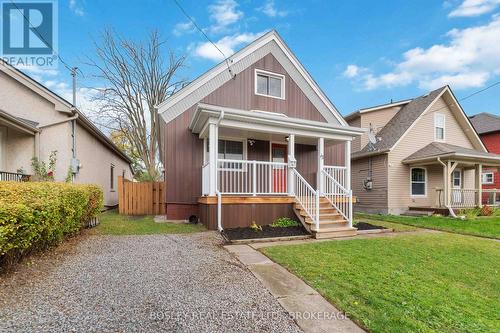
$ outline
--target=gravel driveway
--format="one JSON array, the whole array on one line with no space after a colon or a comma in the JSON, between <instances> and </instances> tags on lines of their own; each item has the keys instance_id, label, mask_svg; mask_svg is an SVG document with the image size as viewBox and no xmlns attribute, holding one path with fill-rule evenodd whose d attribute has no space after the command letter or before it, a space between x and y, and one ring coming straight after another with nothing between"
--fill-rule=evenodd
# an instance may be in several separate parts
<instances>
[{"instance_id":1,"label":"gravel driveway","mask_svg":"<svg viewBox=\"0 0 500 333\"><path fill-rule=\"evenodd\" d=\"M113 236L84 236L69 249L58 254L53 253L36 259L31 267L21 267L18 271L0 279L0 331L38 331L52 332L85 331L195 332L296 332L301 331L277 302L251 273L221 247L221 241L216 232L205 232L189 235Z\"/></svg>"}]
</instances>

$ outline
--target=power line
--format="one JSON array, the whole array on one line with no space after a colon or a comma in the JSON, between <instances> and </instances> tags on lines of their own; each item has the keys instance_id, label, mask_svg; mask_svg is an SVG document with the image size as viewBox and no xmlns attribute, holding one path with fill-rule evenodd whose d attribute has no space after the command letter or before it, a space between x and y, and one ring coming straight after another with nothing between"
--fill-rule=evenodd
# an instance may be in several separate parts
<instances>
[{"instance_id":1,"label":"power line","mask_svg":"<svg viewBox=\"0 0 500 333\"><path fill-rule=\"evenodd\" d=\"M463 101L485 91L495 86L500 84L500 81L498 81L486 87L485 88L475 92L465 97L460 99L460 101Z\"/></svg>"},{"instance_id":2,"label":"power line","mask_svg":"<svg viewBox=\"0 0 500 333\"><path fill-rule=\"evenodd\" d=\"M228 58L224 53L208 36L198 25L195 21L186 11L179 2L178 0L173 0L173 1L182 12L190 21L195 27L198 31L199 30L202 34L207 40L209 42L219 51L224 58L224 60L228 68L230 74L233 76L233 74L229 63Z\"/></svg>"}]
</instances>

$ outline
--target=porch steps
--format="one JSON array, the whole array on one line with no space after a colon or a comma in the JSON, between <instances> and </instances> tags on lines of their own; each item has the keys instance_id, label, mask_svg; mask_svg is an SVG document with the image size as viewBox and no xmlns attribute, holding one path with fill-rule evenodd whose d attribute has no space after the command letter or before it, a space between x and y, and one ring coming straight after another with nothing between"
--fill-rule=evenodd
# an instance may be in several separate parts
<instances>
[{"instance_id":1,"label":"porch steps","mask_svg":"<svg viewBox=\"0 0 500 333\"><path fill-rule=\"evenodd\" d=\"M316 228L314 221L307 214L299 202L294 202L294 211L297 216L306 229L317 239L323 239L355 236L357 233L357 229L348 226L348 222L331 204L326 198L322 197L320 201L319 232Z\"/></svg>"}]
</instances>

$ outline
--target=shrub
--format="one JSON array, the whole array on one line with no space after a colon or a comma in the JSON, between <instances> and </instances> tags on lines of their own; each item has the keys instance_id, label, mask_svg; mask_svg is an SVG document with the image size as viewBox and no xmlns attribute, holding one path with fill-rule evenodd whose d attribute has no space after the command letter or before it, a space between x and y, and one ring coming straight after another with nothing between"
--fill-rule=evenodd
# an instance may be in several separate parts
<instances>
[{"instance_id":1,"label":"shrub","mask_svg":"<svg viewBox=\"0 0 500 333\"><path fill-rule=\"evenodd\" d=\"M94 185L82 185L47 182L29 182L25 183L13 182L0 182L0 265L17 260L23 255L35 250L42 250L63 240L65 236L73 235L81 230L85 222L94 217L101 211L103 204L103 194L101 189Z\"/></svg>"},{"instance_id":2,"label":"shrub","mask_svg":"<svg viewBox=\"0 0 500 333\"><path fill-rule=\"evenodd\" d=\"M485 205L481 208L480 212L480 216L491 216L493 213L493 211L491 207L487 205Z\"/></svg>"},{"instance_id":3,"label":"shrub","mask_svg":"<svg viewBox=\"0 0 500 333\"><path fill-rule=\"evenodd\" d=\"M481 213L481 209L479 208L472 208L470 209L461 209L458 214L459 215L464 215L468 220L477 218L480 214Z\"/></svg>"},{"instance_id":4,"label":"shrub","mask_svg":"<svg viewBox=\"0 0 500 333\"><path fill-rule=\"evenodd\" d=\"M286 217L279 217L281 218L277 218L271 225L273 227L290 227L297 226L299 225L297 221L293 219Z\"/></svg>"}]
</instances>

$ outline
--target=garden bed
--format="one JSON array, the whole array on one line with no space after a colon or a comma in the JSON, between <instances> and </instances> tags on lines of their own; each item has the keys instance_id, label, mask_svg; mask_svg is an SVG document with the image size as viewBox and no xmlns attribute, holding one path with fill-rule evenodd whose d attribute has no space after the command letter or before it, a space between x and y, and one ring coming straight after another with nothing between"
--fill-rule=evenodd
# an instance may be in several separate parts
<instances>
[{"instance_id":1,"label":"garden bed","mask_svg":"<svg viewBox=\"0 0 500 333\"><path fill-rule=\"evenodd\" d=\"M362 231L365 230L371 230L388 229L382 226L376 225L375 225L365 222L358 222L355 226L357 229Z\"/></svg>"},{"instance_id":2,"label":"garden bed","mask_svg":"<svg viewBox=\"0 0 500 333\"><path fill-rule=\"evenodd\" d=\"M256 230L250 227L225 229L223 232L224 236L230 241L237 240L261 239L270 238L282 237L301 236L309 236L309 233L301 226L279 227L266 226L262 226L262 230Z\"/></svg>"}]
</instances>

